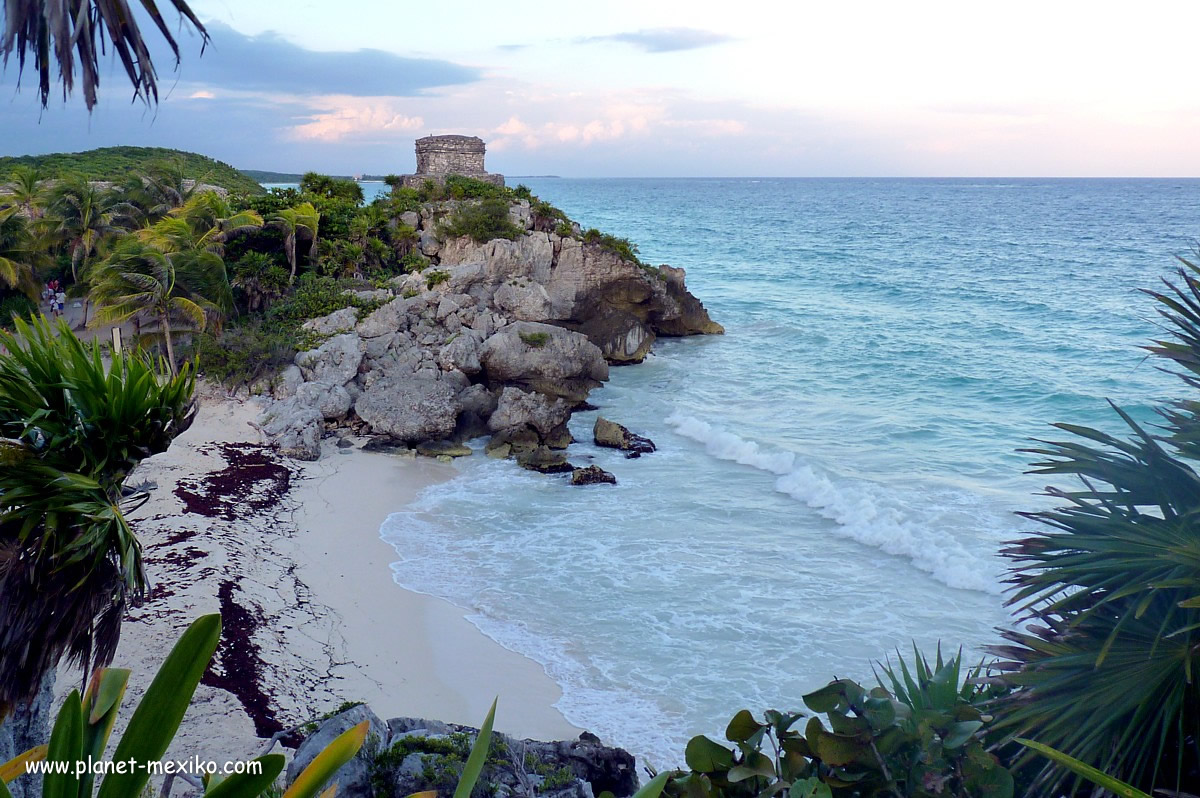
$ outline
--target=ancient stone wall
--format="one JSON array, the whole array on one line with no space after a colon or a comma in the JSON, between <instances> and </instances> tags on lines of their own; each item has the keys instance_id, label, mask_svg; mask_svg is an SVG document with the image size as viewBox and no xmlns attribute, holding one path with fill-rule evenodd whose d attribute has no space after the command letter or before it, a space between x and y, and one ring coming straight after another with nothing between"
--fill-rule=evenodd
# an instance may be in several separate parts
<instances>
[{"instance_id":1,"label":"ancient stone wall","mask_svg":"<svg viewBox=\"0 0 1200 798\"><path fill-rule=\"evenodd\" d=\"M429 136L416 141L417 175L436 175L457 174L466 175L487 174L484 167L485 145L481 138L455 135L446 136Z\"/></svg>"}]
</instances>

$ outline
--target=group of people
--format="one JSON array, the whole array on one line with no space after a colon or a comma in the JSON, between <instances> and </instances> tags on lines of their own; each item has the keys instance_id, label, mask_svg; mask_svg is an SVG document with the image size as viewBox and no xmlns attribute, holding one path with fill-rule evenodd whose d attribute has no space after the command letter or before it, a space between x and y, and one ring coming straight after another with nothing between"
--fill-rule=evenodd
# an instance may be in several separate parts
<instances>
[{"instance_id":1,"label":"group of people","mask_svg":"<svg viewBox=\"0 0 1200 798\"><path fill-rule=\"evenodd\" d=\"M66 296L61 280L53 279L47 283L43 293L43 299L48 303L50 313L53 317L58 318L64 316Z\"/></svg>"}]
</instances>

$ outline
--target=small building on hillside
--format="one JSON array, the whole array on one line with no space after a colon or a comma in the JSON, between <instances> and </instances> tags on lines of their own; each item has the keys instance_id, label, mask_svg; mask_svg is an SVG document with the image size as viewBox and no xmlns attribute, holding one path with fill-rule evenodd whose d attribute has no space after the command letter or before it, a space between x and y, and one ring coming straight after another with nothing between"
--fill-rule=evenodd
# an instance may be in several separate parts
<instances>
[{"instance_id":1,"label":"small building on hillside","mask_svg":"<svg viewBox=\"0 0 1200 798\"><path fill-rule=\"evenodd\" d=\"M480 137L457 135L426 136L415 141L416 163L416 174L402 175L402 186L418 189L427 179L441 184L447 175L456 174L484 181L500 186L504 185L504 175L487 173L484 163L486 149L484 141Z\"/></svg>"}]
</instances>

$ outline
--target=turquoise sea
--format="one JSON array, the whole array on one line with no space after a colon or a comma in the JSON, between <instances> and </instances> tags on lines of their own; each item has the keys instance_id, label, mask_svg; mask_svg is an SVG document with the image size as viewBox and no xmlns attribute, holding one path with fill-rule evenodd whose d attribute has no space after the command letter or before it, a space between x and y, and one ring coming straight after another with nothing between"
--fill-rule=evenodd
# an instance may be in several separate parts
<instances>
[{"instance_id":1,"label":"turquoise sea","mask_svg":"<svg viewBox=\"0 0 1200 798\"><path fill-rule=\"evenodd\" d=\"M632 461L590 444L595 411L575 416L570 460L597 463L617 475L619 486L579 488L481 456L458 461L461 477L432 488L388 519L380 532L396 549L395 580L406 587L452 600L491 638L540 662L565 690L560 707L569 720L661 767L678 763L692 734L719 733L737 709L799 708L800 696L836 676L871 679L872 662L911 645L963 647L975 658L1006 622L999 547L1031 526L1013 513L1045 506L1042 479L1023 475L1029 456L1017 452L1059 420L1118 429L1108 398L1150 421L1153 406L1179 391L1138 349L1155 331L1152 303L1137 290L1152 287L1200 232L1200 180L532 179L524 182L580 222L636 240L645 260L685 267L689 285L727 330L726 336L662 340L643 365L613 369L611 382L591 396L601 413L656 441L659 452Z\"/></svg>"}]
</instances>

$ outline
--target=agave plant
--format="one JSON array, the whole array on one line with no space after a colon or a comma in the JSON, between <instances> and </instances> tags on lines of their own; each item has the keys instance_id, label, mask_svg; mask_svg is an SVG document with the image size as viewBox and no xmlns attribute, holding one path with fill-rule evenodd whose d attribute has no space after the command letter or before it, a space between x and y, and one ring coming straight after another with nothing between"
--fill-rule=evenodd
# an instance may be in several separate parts
<instances>
[{"instance_id":1,"label":"agave plant","mask_svg":"<svg viewBox=\"0 0 1200 798\"><path fill-rule=\"evenodd\" d=\"M182 635L160 668L131 717L124 732L110 756L105 755L130 674L129 670L106 668L96 670L82 696L73 690L59 711L48 743L30 750L0 766L0 798L12 798L7 785L18 778L37 778L26 771L37 763L67 765L67 772L43 772L42 791L44 798L91 798L94 792L94 774L75 770L76 762L137 762L140 766L104 775L97 798L140 798L153 773L147 765L161 760L178 730L195 691L218 645L221 628L221 616L214 614L198 618ZM281 798L314 798L333 774L356 754L366 738L369 723L364 721L336 738L297 777ZM283 755L266 753L250 761L245 771L222 778L213 773L202 782L206 798L257 798L271 788L286 763Z\"/></svg>"},{"instance_id":2,"label":"agave plant","mask_svg":"<svg viewBox=\"0 0 1200 798\"><path fill-rule=\"evenodd\" d=\"M1133 434L1125 439L1071 424L1054 425L1072 438L1045 442L1030 451L1041 457L1033 473L1079 478L1077 489L1048 488L1046 493L1062 502L1057 509L1027 515L1046 527L1030 537L1013 542L1005 553L1012 560L1010 604L1027 617L1023 627L1002 632L1010 644L994 648L1015 691L1000 702L998 728L1010 735L1030 737L1147 792L1200 783L1200 537L1200 476L1191 463L1200 452L1200 404L1188 399L1160 411L1165 422L1152 432L1113 406ZM1185 259L1175 284L1167 280L1165 291L1147 291L1158 303L1167 336L1146 348L1181 368L1178 373L1189 388L1200 386L1200 270ZM1068 773L1028 751L1016 758L1042 793L1064 788Z\"/></svg>"},{"instance_id":3,"label":"agave plant","mask_svg":"<svg viewBox=\"0 0 1200 798\"><path fill-rule=\"evenodd\" d=\"M31 698L44 675L66 655L87 671L112 659L126 602L142 593L144 585L140 546L126 519L126 512L146 497L126 490L124 480L141 459L163 450L192 422L194 375L187 365L177 376L165 376L166 366L128 352L105 363L98 343L83 344L62 321L55 328L43 319L30 324L17 320L15 334L0 334L0 718L16 702Z\"/></svg>"}]
</instances>

